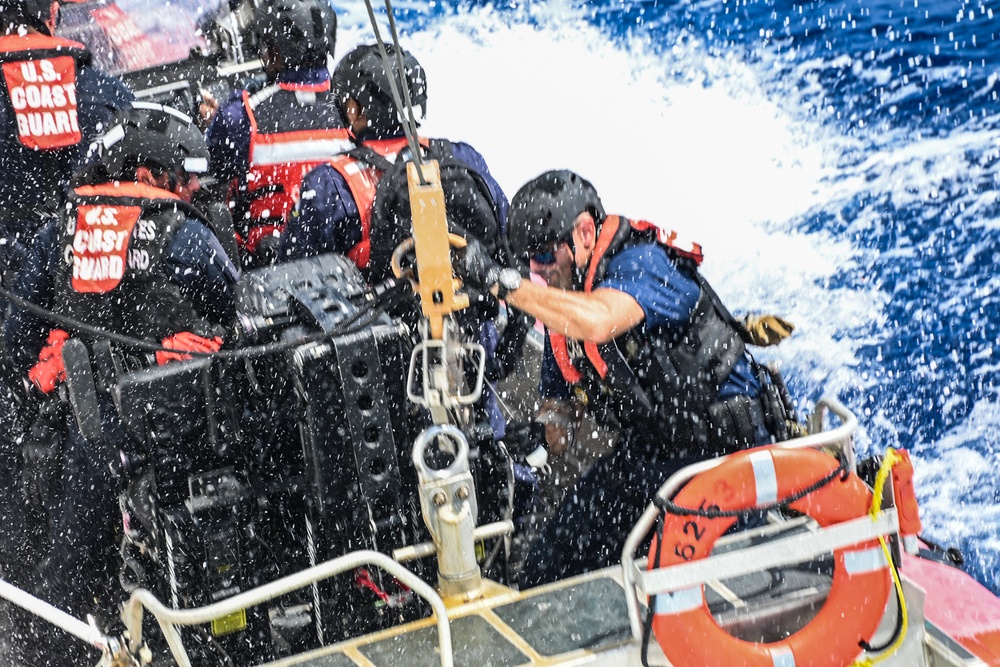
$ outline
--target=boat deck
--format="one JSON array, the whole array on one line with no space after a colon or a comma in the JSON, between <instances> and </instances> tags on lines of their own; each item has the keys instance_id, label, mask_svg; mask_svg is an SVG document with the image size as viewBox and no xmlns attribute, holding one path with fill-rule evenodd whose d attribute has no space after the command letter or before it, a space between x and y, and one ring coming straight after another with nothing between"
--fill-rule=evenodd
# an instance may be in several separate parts
<instances>
[{"instance_id":1,"label":"boat deck","mask_svg":"<svg viewBox=\"0 0 1000 667\"><path fill-rule=\"evenodd\" d=\"M638 645L632 640L619 568L612 568L521 593L495 585L486 598L451 608L449 612L455 665L480 665L492 667L512 667L520 665L569 665L593 663L599 659L602 665L638 665ZM404 655L406 667L436 667L441 665L436 628L431 618L271 663L267 667L375 667L400 665ZM666 661L654 640L649 647L654 664L664 665Z\"/></svg>"},{"instance_id":2,"label":"boat deck","mask_svg":"<svg viewBox=\"0 0 1000 667\"><path fill-rule=\"evenodd\" d=\"M522 592L491 583L484 598L448 608L455 665L498 667L599 664L611 667L640 666L641 644L631 636L625 592L619 566ZM710 609L722 628L748 641L775 641L774 632L789 634L808 621L826 596L829 587L823 585L825 562L816 562L815 576L801 576L802 568L794 568L789 572L767 574L774 581L782 583L763 592L759 577L710 582L705 589ZM430 618L269 663L263 667L438 667L441 660L435 621ZM912 558L901 572L909 618L907 636L897 652L880 663L888 667L1000 667L1000 663L990 651L971 651L941 626L943 620L930 613L937 623L925 618L925 577ZM896 624L895 601L891 601L873 644L885 643L892 635ZM648 647L649 664L662 667L670 665L654 637ZM967 577L956 569L955 576Z\"/></svg>"}]
</instances>

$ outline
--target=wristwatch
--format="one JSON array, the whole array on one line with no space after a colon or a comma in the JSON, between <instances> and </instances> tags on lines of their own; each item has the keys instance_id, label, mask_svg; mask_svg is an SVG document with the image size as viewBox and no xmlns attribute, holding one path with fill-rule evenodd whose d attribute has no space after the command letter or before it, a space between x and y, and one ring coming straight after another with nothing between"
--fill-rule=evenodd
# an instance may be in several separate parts
<instances>
[{"instance_id":1,"label":"wristwatch","mask_svg":"<svg viewBox=\"0 0 1000 667\"><path fill-rule=\"evenodd\" d=\"M498 298L505 299L508 293L516 290L521 287L522 282L522 278L519 272L513 268L508 267L500 270L497 284L498 286Z\"/></svg>"}]
</instances>

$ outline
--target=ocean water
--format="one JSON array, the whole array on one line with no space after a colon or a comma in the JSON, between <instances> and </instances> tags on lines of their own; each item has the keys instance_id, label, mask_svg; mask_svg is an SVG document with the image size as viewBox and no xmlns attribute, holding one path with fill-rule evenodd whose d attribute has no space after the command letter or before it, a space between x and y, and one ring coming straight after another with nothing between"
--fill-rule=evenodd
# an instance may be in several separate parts
<instances>
[{"instance_id":1,"label":"ocean water","mask_svg":"<svg viewBox=\"0 0 1000 667\"><path fill-rule=\"evenodd\" d=\"M908 448L915 460L925 535L965 552L970 573L1000 594L1000 408L997 404L1000 334L996 257L1000 244L1000 3L915 0L793 3L742 0L549 2L400 2L394 4L400 37L427 69L430 99L423 134L467 141L479 149L510 197L524 181L549 168L573 168L595 183L608 210L667 223L705 246L704 272L733 310L780 313L797 325L792 339L757 356L779 364L803 413L823 395L836 395L859 415L861 453L878 453L888 446ZM339 55L360 42L373 41L363 4L340 2Z\"/></svg>"}]
</instances>

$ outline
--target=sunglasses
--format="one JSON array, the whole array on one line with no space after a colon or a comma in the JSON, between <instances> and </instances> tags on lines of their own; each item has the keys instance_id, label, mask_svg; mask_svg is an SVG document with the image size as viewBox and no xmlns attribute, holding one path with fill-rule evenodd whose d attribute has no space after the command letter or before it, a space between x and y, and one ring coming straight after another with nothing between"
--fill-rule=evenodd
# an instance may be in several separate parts
<instances>
[{"instance_id":1,"label":"sunglasses","mask_svg":"<svg viewBox=\"0 0 1000 667\"><path fill-rule=\"evenodd\" d=\"M554 264L556 260L555 253L555 246L554 246L546 250L537 252L530 256L531 261L541 265L549 265Z\"/></svg>"},{"instance_id":2,"label":"sunglasses","mask_svg":"<svg viewBox=\"0 0 1000 667\"><path fill-rule=\"evenodd\" d=\"M531 261L535 262L540 265L550 265L555 263L556 259L556 252L561 244L568 243L572 236L572 229L568 233L564 234L542 249L536 252L530 256Z\"/></svg>"}]
</instances>

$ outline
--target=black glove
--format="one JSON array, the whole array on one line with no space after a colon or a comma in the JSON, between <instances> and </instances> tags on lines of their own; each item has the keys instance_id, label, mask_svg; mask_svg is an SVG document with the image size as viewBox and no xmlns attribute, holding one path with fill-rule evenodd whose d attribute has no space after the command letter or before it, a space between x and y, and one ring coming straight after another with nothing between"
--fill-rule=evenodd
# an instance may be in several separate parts
<instances>
[{"instance_id":1,"label":"black glove","mask_svg":"<svg viewBox=\"0 0 1000 667\"><path fill-rule=\"evenodd\" d=\"M473 238L469 238L466 247L457 249L453 266L455 273L465 283L484 292L489 292L499 281L501 265L494 260L488 251L480 242Z\"/></svg>"},{"instance_id":2,"label":"black glove","mask_svg":"<svg viewBox=\"0 0 1000 667\"><path fill-rule=\"evenodd\" d=\"M62 447L66 432L65 406L58 400L43 400L38 413L27 434L22 445L22 459L19 474L21 491L30 506L37 510L43 510L55 495L56 487L60 482L62 466Z\"/></svg>"},{"instance_id":3,"label":"black glove","mask_svg":"<svg viewBox=\"0 0 1000 667\"><path fill-rule=\"evenodd\" d=\"M494 320L499 315L499 300L489 292L480 290L465 284L464 289L465 293L469 296L470 306L467 311L470 316L474 317L477 324L482 321Z\"/></svg>"}]
</instances>

